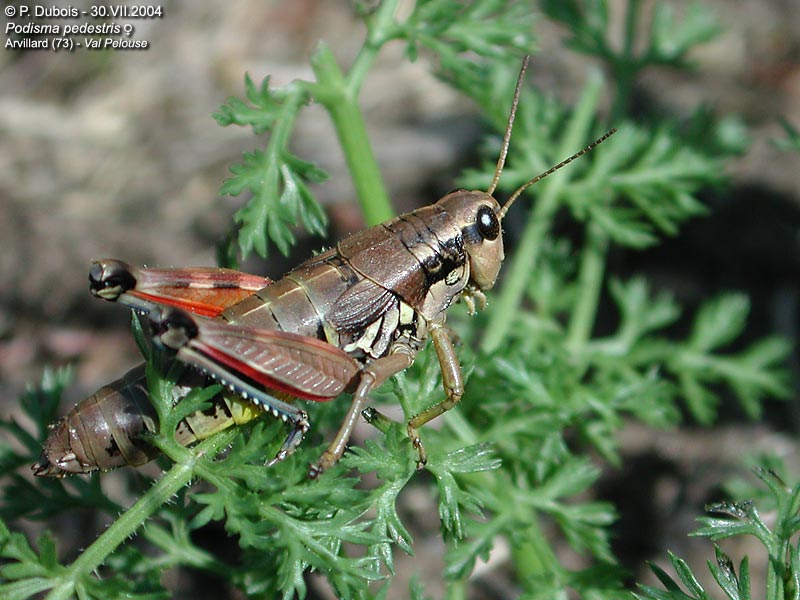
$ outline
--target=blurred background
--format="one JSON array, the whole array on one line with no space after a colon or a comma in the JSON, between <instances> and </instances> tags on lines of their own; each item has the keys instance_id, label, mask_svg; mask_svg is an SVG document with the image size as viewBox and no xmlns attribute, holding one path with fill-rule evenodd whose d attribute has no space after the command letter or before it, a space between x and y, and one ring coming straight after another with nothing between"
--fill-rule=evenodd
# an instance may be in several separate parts
<instances>
[{"instance_id":1,"label":"blurred background","mask_svg":"<svg viewBox=\"0 0 800 600\"><path fill-rule=\"evenodd\" d=\"M276 86L296 78L313 79L307 60L320 39L327 42L342 65L348 66L363 42L364 29L350 1L296 0L225 3L197 0L190 3L165 3L162 19L134 20L136 39L149 41L147 50L61 52L5 49L0 58L0 411L12 415L23 387L40 380L44 366L74 365L76 378L66 397L64 409L139 362L125 311L92 299L85 284L90 259L112 257L150 266L209 265L242 200L218 197L217 190L242 152L264 145L249 130L219 127L210 115L231 95L243 96L245 71L257 82L269 74ZM616 256L613 267L620 273L645 272L655 286L672 290L689 308L723 288L745 291L753 303L747 339L779 332L796 342L800 326L800 154L779 151L771 140L783 137L780 116L800 128L800 11L795 0L707 0L704 4L714 10L726 32L693 54L696 71L651 70L637 84L638 103L681 118L703 103L721 115L740 115L753 139L750 150L732 165L730 187L707 196L713 215L690 223L679 237L649 252ZM746 423L732 407L714 429L654 432L635 425L624 433L624 469L608 473L602 491L621 511L615 551L638 579L646 578L645 559L664 559L668 547L698 566L711 556L710 544L699 540L695 556L686 536L705 503L720 496L706 483L745 473L741 452L774 451L795 462L800 413L795 402L767 404L767 417L761 424ZM398 213L433 201L453 187L454 176L465 166L474 166L484 126L471 103L434 77L436 67L424 55L409 65L399 44L384 49L364 86L361 101L373 146ZM329 212L331 240L363 227L331 124L322 110L312 105L299 121L292 144L298 155L323 167L332 177L314 190ZM539 44L528 79L558 97L574 101L593 64L563 47L564 30L544 17L536 25ZM425 534L439 535L436 511L425 490L407 495L407 512L419 514L414 558L399 557L398 569L421 573L431 594L441 576L439 549ZM304 240L288 261L278 256L245 267L274 278L324 245L323 239ZM475 575L486 580L487 598L504 596L502 547ZM182 579L173 588L191 598L196 586ZM623 0L609 3L620 30ZM796 350L789 366L797 379L800 364ZM688 3L675 1L678 12Z\"/></svg>"}]
</instances>

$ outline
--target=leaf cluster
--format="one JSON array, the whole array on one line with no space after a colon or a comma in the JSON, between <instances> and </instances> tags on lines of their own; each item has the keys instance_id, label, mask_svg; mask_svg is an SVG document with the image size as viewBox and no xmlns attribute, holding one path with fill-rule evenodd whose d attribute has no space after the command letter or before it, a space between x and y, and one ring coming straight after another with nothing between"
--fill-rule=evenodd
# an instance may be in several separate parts
<instances>
[{"instance_id":1,"label":"leaf cluster","mask_svg":"<svg viewBox=\"0 0 800 600\"><path fill-rule=\"evenodd\" d=\"M656 66L666 66L676 68L688 68L693 65L688 57L690 50L717 37L722 30L714 14L701 3L695 2L686 6L680 18L675 15L675 4L668 2L657 2L651 7L638 0L631 0L620 7L624 12L625 29L622 43L618 46L613 43L609 34L611 4L606 0L543 0L542 9L550 18L563 24L573 36L566 43L578 52L601 58L609 70L619 89L612 114L616 118L623 117L630 108L631 88L641 71Z\"/></svg>"},{"instance_id":2,"label":"leaf cluster","mask_svg":"<svg viewBox=\"0 0 800 600\"><path fill-rule=\"evenodd\" d=\"M625 13L628 30L623 48L615 48L609 38L609 3L603 0L546 0L543 4L543 9L548 16L566 26L573 35L568 44L579 52L602 57L612 65L621 64L626 68L635 70L656 65L671 66L685 68L691 66L687 56L691 49L718 36L721 30L715 15L700 3L694 3L687 6L681 18L676 18L674 5L666 2L656 3L649 18L645 15L643 3L634 1L625 5ZM638 39L631 36L635 33L647 36L643 46L639 49Z\"/></svg>"},{"instance_id":3,"label":"leaf cluster","mask_svg":"<svg viewBox=\"0 0 800 600\"><path fill-rule=\"evenodd\" d=\"M780 600L800 597L800 544L792 539L800 530L798 511L800 507L800 485L789 487L776 472L758 467L754 471L768 495L766 499L774 515L769 519L771 526L762 518L753 501L721 502L706 506L707 512L714 516L700 517L702 526L691 535L708 538L715 542L736 536L751 535L766 549L766 593L752 592L749 557L743 557L737 569L733 560L715 543L715 561L708 561L707 566L715 582L729 600L749 600L754 597L769 600ZM640 592L634 595L643 600L708 600L712 598L684 560L671 553L668 557L680 583L657 565L651 564L651 568L663 586L664 590L640 584Z\"/></svg>"},{"instance_id":4,"label":"leaf cluster","mask_svg":"<svg viewBox=\"0 0 800 600\"><path fill-rule=\"evenodd\" d=\"M232 177L226 180L220 189L220 195L238 196L246 190L251 194L249 200L233 217L238 225L238 242L242 255L247 256L254 249L262 258L267 256L267 239L271 240L283 255L287 255L294 241L292 230L298 220L311 234L324 235L327 217L310 192L309 184L319 183L327 179L327 174L316 166L300 159L289 151L288 146L290 132L299 108L309 100L308 92L300 85L292 84L276 89L270 88L268 76L258 87L248 75L245 79L246 97L249 103L232 96L213 116L221 126L250 126L255 134L272 131L272 135L266 149L244 153L242 162L231 167Z\"/></svg>"}]
</instances>

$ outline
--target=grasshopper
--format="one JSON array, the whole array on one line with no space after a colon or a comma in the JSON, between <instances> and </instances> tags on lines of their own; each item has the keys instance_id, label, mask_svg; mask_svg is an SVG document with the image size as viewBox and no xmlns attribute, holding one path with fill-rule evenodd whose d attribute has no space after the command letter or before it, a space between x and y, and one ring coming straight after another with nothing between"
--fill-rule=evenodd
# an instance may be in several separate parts
<instances>
[{"instance_id":1,"label":"grasshopper","mask_svg":"<svg viewBox=\"0 0 800 600\"><path fill-rule=\"evenodd\" d=\"M471 314L486 304L485 292L495 285L504 257L501 223L515 200L530 186L589 151L616 131L612 130L578 152L519 187L502 206L493 196L505 163L522 83L528 63L527 56L520 71L494 176L487 191L455 190L430 205L351 235L332 248L304 262L276 281L253 291L246 285L259 285L245 275L223 269L137 269L117 260L95 261L90 272L90 285L93 295L148 313L154 343L185 363L227 386L229 390L287 423L291 429L269 467L291 455L311 426L306 412L288 400L328 401L352 391L352 403L337 433L319 459L308 468L312 479L335 464L343 453L360 414L368 421L386 418L366 406L370 394L388 378L410 366L430 337L441 369L445 399L407 420L406 429L421 470L428 460L418 429L458 404L464 392L461 370L445 321L448 308L456 301L465 302ZM38 475L56 475L79 454L61 445L33 467ZM141 372L137 381L116 382L103 397L110 405L120 397L130 400L133 389L144 390ZM109 468L110 460L87 468Z\"/></svg>"},{"instance_id":2,"label":"grasshopper","mask_svg":"<svg viewBox=\"0 0 800 600\"><path fill-rule=\"evenodd\" d=\"M92 395L77 404L51 427L42 454L32 469L37 476L62 477L73 474L112 469L123 466L141 466L160 455L160 449L148 442L144 434L158 432L158 419L147 390L144 364L132 369L121 378L104 386ZM195 443L229 427L246 423L263 414L263 409L234 395L218 394L211 399L211 408L190 415L181 420L175 432L175 440L186 446ZM207 381L202 375L193 371L186 371L173 389L174 402L178 402L195 387L204 385Z\"/></svg>"}]
</instances>

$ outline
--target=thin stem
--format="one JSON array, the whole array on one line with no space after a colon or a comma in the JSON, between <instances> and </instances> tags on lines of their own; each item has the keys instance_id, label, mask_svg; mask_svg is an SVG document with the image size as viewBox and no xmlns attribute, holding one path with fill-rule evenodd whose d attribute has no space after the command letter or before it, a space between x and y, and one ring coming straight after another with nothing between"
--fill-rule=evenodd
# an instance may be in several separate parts
<instances>
[{"instance_id":1,"label":"thin stem","mask_svg":"<svg viewBox=\"0 0 800 600\"><path fill-rule=\"evenodd\" d=\"M767 573L766 598L769 600L780 600L784 597L780 578L777 571L775 557L770 556L768 562Z\"/></svg>"},{"instance_id":2,"label":"thin stem","mask_svg":"<svg viewBox=\"0 0 800 600\"><path fill-rule=\"evenodd\" d=\"M594 324L605 271L606 255L609 243L608 236L595 223L588 223L585 243L582 251L578 277L578 296L571 313L567 337L567 347L574 353L579 352L585 345L591 335Z\"/></svg>"},{"instance_id":3,"label":"thin stem","mask_svg":"<svg viewBox=\"0 0 800 600\"><path fill-rule=\"evenodd\" d=\"M467 596L467 585L465 580L458 580L449 583L446 590L446 600L466 600Z\"/></svg>"},{"instance_id":4,"label":"thin stem","mask_svg":"<svg viewBox=\"0 0 800 600\"><path fill-rule=\"evenodd\" d=\"M191 453L191 459L185 462L177 463L134 504L125 512L101 535L68 567L65 575L46 597L46 600L65 600L73 597L76 585L79 580L99 567L116 548L135 533L143 523L194 477L194 469L199 460L200 453L213 456L232 441L235 431L222 433L206 440L193 451L186 451Z\"/></svg>"},{"instance_id":5,"label":"thin stem","mask_svg":"<svg viewBox=\"0 0 800 600\"><path fill-rule=\"evenodd\" d=\"M541 196L533 209L504 279L504 284L493 306L486 332L481 343L481 350L485 353L492 353L503 343L512 326L511 315L515 314L523 296L530 276L538 261L538 256L546 235L558 206L558 198L556 193L545 193ZM547 188L548 192L553 188Z\"/></svg>"},{"instance_id":6,"label":"thin stem","mask_svg":"<svg viewBox=\"0 0 800 600\"><path fill-rule=\"evenodd\" d=\"M263 167L266 171L269 166L279 164L280 155L287 147L300 106L307 101L307 92L302 86L295 84L290 84L289 92L283 105L280 118L276 119L275 126L272 130L264 156Z\"/></svg>"},{"instance_id":7,"label":"thin stem","mask_svg":"<svg viewBox=\"0 0 800 600\"><path fill-rule=\"evenodd\" d=\"M358 103L358 97L365 78L380 49L386 43L400 34L394 18L400 0L384 0L368 21L368 36L347 75L343 74L327 45L321 44L312 58L312 66L318 81L310 86L317 100L326 107L333 121L367 225L372 225L391 219L394 212L380 174L380 170L367 134L366 127Z\"/></svg>"},{"instance_id":8,"label":"thin stem","mask_svg":"<svg viewBox=\"0 0 800 600\"><path fill-rule=\"evenodd\" d=\"M512 561L516 568L517 574L520 580L528 580L539 581L556 579L561 571L559 563L545 537L538 525L538 519L532 518L527 520L525 530L518 532L522 539L516 539L512 547ZM564 594L560 594L553 599L567 598Z\"/></svg>"},{"instance_id":9,"label":"thin stem","mask_svg":"<svg viewBox=\"0 0 800 600\"><path fill-rule=\"evenodd\" d=\"M622 51L620 55L616 57L612 54L609 62L614 76L613 79L616 85L616 90L612 112L612 122L621 121L629 109L630 101L634 78L638 70L639 63L634 55L637 27L637 21L640 11L641 0L630 0L626 6L624 38Z\"/></svg>"},{"instance_id":10,"label":"thin stem","mask_svg":"<svg viewBox=\"0 0 800 600\"><path fill-rule=\"evenodd\" d=\"M626 6L625 25L625 36L623 44L623 54L626 59L631 60L633 56L637 26L637 19L639 12L641 0L630 0Z\"/></svg>"},{"instance_id":11,"label":"thin stem","mask_svg":"<svg viewBox=\"0 0 800 600\"><path fill-rule=\"evenodd\" d=\"M348 94L353 98L357 98L366 75L381 47L390 40L399 35L399 30L394 19L400 0L384 0L379 6L375 14L370 17L367 22L368 28L367 38L351 67L346 77Z\"/></svg>"},{"instance_id":12,"label":"thin stem","mask_svg":"<svg viewBox=\"0 0 800 600\"><path fill-rule=\"evenodd\" d=\"M482 352L491 353L500 347L511 329L514 320L510 316L516 313L535 269L542 244L555 214L559 207L559 198L561 190L567 181L566 175L570 168L565 168L542 184L540 197L529 218L520 243L513 257L501 291L493 308L485 335L481 343ZM589 136L590 125L594 115L603 81L599 72L593 72L589 79L566 130L559 146L558 155L567 157L577 148L582 147Z\"/></svg>"},{"instance_id":13,"label":"thin stem","mask_svg":"<svg viewBox=\"0 0 800 600\"><path fill-rule=\"evenodd\" d=\"M560 571L559 563L551 547L538 525L538 518L533 514L526 521L526 528L516 532L512 546L513 562L521 579L531 578L536 579L554 578ZM463 445L473 445L481 442L480 438L470 424L458 410L448 412L448 424ZM492 472L473 473L470 478L475 482L480 482L481 489L490 490L498 497L505 497L500 490L506 490L514 487L505 474L498 471ZM495 523L497 533L506 530L507 523L515 518L519 505L512 500L501 507L490 507L497 511ZM459 581L452 584L448 589L448 600L466 597L459 594L465 591L459 584L464 583Z\"/></svg>"},{"instance_id":14,"label":"thin stem","mask_svg":"<svg viewBox=\"0 0 800 600\"><path fill-rule=\"evenodd\" d=\"M317 77L318 86L326 88L326 94L318 98L328 111L334 124L366 221L371 225L390 219L394 214L380 174L379 168L370 144L363 118L357 103L357 98L349 93L347 83L329 48L321 43L312 59L312 67Z\"/></svg>"}]
</instances>

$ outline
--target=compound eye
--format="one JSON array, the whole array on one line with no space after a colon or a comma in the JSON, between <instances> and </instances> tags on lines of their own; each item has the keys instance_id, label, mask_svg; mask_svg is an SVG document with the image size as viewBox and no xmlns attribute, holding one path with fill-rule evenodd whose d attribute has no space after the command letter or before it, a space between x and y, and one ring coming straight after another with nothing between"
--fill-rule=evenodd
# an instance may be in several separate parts
<instances>
[{"instance_id":1,"label":"compound eye","mask_svg":"<svg viewBox=\"0 0 800 600\"><path fill-rule=\"evenodd\" d=\"M500 233L500 224L496 215L490 206L481 206L477 213L477 227L478 231L483 238L491 241L497 238Z\"/></svg>"}]
</instances>

